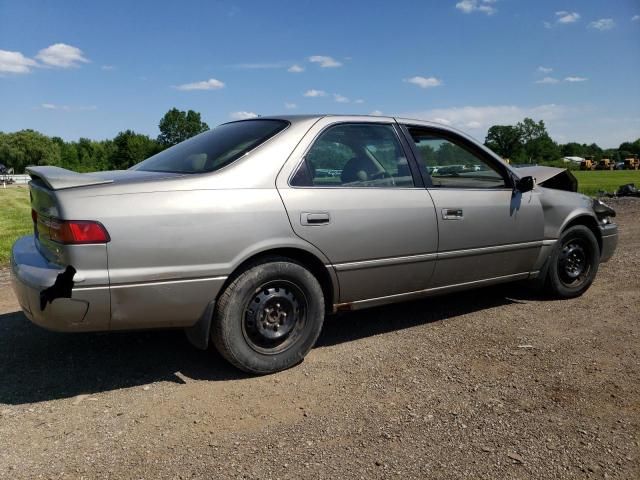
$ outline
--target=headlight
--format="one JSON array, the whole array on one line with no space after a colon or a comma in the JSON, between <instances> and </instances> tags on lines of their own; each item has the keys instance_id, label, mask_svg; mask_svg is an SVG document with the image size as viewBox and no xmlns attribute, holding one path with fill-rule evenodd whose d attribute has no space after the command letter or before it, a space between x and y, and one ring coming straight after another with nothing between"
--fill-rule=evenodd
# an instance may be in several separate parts
<instances>
[{"instance_id":1,"label":"headlight","mask_svg":"<svg viewBox=\"0 0 640 480\"><path fill-rule=\"evenodd\" d=\"M615 210L610 207L606 204L598 199L593 199L592 205L594 212L601 223L605 225L611 223L610 218L616 216Z\"/></svg>"}]
</instances>

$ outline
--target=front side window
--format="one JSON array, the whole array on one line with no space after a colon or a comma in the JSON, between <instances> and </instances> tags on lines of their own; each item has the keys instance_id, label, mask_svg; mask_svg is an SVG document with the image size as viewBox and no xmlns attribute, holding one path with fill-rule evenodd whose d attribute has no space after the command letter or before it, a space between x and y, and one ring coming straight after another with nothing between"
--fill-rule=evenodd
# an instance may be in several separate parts
<instances>
[{"instance_id":1,"label":"front side window","mask_svg":"<svg viewBox=\"0 0 640 480\"><path fill-rule=\"evenodd\" d=\"M354 188L367 187L389 188L398 187L414 187L414 182L407 161L393 126L385 124L341 124L329 128L321 134L309 150L304 160L292 178L291 186L350 187Z\"/></svg>"},{"instance_id":2,"label":"front side window","mask_svg":"<svg viewBox=\"0 0 640 480\"><path fill-rule=\"evenodd\" d=\"M434 188L505 188L506 184L502 175L495 167L462 146L433 132L410 128L409 131L417 148L420 167L430 175Z\"/></svg>"},{"instance_id":3,"label":"front side window","mask_svg":"<svg viewBox=\"0 0 640 480\"><path fill-rule=\"evenodd\" d=\"M163 151L130 168L134 170L168 172L193 174L211 172L219 169L229 164L255 148L288 126L288 122L279 120L257 119L223 124Z\"/></svg>"}]
</instances>

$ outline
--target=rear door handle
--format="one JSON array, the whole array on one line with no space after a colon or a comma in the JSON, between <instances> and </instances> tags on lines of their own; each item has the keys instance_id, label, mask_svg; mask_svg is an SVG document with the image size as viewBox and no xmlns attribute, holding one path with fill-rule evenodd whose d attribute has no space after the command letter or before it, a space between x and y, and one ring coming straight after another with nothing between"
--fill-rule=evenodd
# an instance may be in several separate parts
<instances>
[{"instance_id":1,"label":"rear door handle","mask_svg":"<svg viewBox=\"0 0 640 480\"><path fill-rule=\"evenodd\" d=\"M463 210L458 208L443 208L441 212L442 214L442 218L445 220L459 220L463 219Z\"/></svg>"},{"instance_id":2,"label":"rear door handle","mask_svg":"<svg viewBox=\"0 0 640 480\"><path fill-rule=\"evenodd\" d=\"M325 225L330 223L330 214L327 212L301 212L301 225Z\"/></svg>"}]
</instances>

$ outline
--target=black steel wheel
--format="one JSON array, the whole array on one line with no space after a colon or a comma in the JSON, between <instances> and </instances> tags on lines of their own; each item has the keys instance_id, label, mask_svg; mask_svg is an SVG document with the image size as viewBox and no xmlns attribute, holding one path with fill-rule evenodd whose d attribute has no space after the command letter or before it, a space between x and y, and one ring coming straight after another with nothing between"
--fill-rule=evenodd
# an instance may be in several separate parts
<instances>
[{"instance_id":1,"label":"black steel wheel","mask_svg":"<svg viewBox=\"0 0 640 480\"><path fill-rule=\"evenodd\" d=\"M218 299L212 324L212 340L221 355L236 367L249 373L260 374L272 373L289 368L301 362L314 345L320 333L324 318L324 295L319 282L309 270L293 260L279 257L270 257L251 265L235 276Z\"/></svg>"},{"instance_id":2,"label":"black steel wheel","mask_svg":"<svg viewBox=\"0 0 640 480\"><path fill-rule=\"evenodd\" d=\"M595 278L599 266L600 252L599 246L595 235L588 227L581 225L576 225L564 231L558 240L549 261L547 280L548 290L555 296L561 298L572 298L583 294L589 287Z\"/></svg>"},{"instance_id":3,"label":"black steel wheel","mask_svg":"<svg viewBox=\"0 0 640 480\"><path fill-rule=\"evenodd\" d=\"M242 326L245 339L251 347L259 353L270 354L276 354L285 350L295 343L300 334L304 329L308 302L302 290L295 284L288 281L278 280L264 284L256 289L253 296L246 304Z\"/></svg>"},{"instance_id":4,"label":"black steel wheel","mask_svg":"<svg viewBox=\"0 0 640 480\"><path fill-rule=\"evenodd\" d=\"M592 266L590 262L591 255L589 255L589 251L590 247L584 238L577 238L573 237L566 241L562 246L558 261L558 274L560 281L568 288L579 286L588 280Z\"/></svg>"}]
</instances>

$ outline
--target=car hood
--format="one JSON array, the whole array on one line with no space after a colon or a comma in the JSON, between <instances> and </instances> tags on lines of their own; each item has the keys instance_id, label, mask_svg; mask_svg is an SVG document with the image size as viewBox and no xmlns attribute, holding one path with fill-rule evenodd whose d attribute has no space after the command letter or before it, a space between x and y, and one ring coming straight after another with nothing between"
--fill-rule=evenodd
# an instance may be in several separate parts
<instances>
[{"instance_id":1,"label":"car hood","mask_svg":"<svg viewBox=\"0 0 640 480\"><path fill-rule=\"evenodd\" d=\"M537 184L546 188L576 192L578 185L577 179L569 170L562 168L542 166L533 166L529 167L523 167L515 168L515 173L521 178L525 176L530 176L534 178Z\"/></svg>"},{"instance_id":2,"label":"car hood","mask_svg":"<svg viewBox=\"0 0 640 480\"><path fill-rule=\"evenodd\" d=\"M525 176L532 176L539 185L546 181L566 171L566 169L554 167L542 166L532 166L530 167L520 167L515 169L517 174L521 178Z\"/></svg>"}]
</instances>

